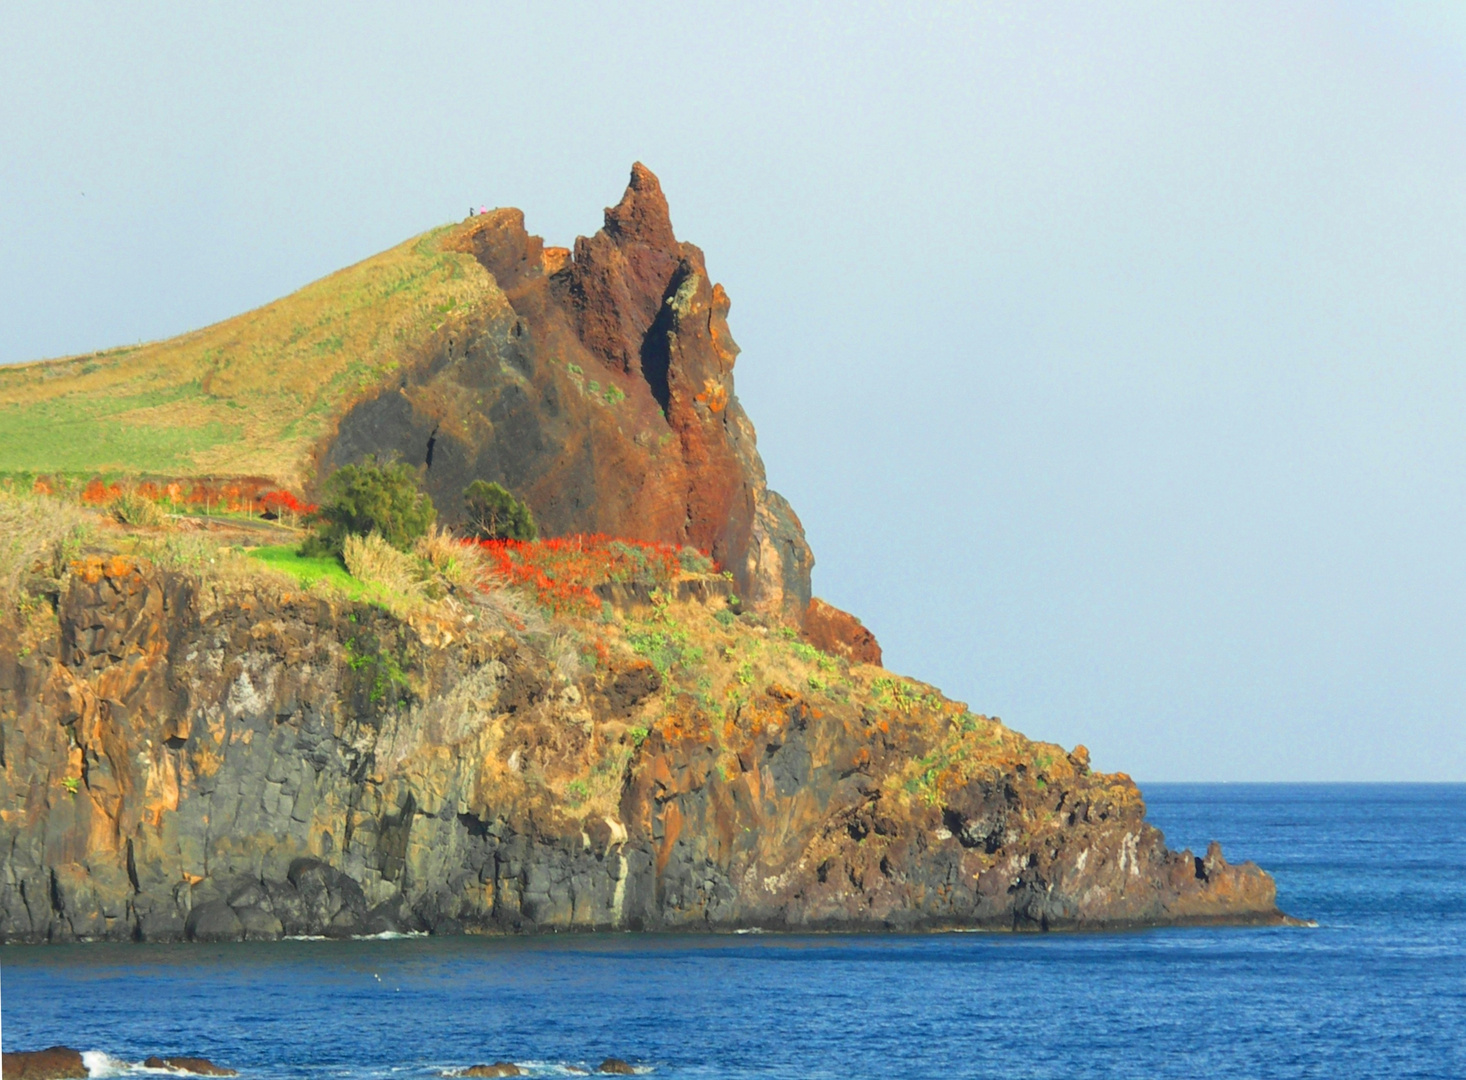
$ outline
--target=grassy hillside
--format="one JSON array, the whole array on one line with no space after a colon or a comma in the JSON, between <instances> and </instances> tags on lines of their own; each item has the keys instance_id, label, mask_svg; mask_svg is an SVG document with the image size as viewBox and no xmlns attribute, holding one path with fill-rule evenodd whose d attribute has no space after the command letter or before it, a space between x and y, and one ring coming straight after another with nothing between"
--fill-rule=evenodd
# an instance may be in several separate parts
<instances>
[{"instance_id":1,"label":"grassy hillside","mask_svg":"<svg viewBox=\"0 0 1466 1080\"><path fill-rule=\"evenodd\" d=\"M62 359L0 368L0 473L147 473L183 476L213 474L262 475L293 489L302 485L314 443L360 394L376 385L446 322L461 320L499 295L489 275L468 255L442 249L441 240L455 228L447 225L341 271L264 307L171 340Z\"/></svg>"}]
</instances>

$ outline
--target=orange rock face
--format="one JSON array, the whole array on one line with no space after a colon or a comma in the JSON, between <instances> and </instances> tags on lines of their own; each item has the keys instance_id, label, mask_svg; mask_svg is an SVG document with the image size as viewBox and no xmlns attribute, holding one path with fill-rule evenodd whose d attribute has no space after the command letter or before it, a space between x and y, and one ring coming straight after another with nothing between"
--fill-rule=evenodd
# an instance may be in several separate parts
<instances>
[{"instance_id":1,"label":"orange rock face","mask_svg":"<svg viewBox=\"0 0 1466 1080\"><path fill-rule=\"evenodd\" d=\"M854 663L880 665L882 661L881 649L873 633L865 627L858 618L818 598L812 598L806 611L803 623L804 635L812 645L829 654L843 657Z\"/></svg>"},{"instance_id":2,"label":"orange rock face","mask_svg":"<svg viewBox=\"0 0 1466 1080\"><path fill-rule=\"evenodd\" d=\"M503 295L502 306L479 319L465 335L437 339L396 384L357 404L319 451L323 473L370 453L393 454L424 469L424 484L444 519L459 519L463 489L476 478L498 482L529 503L545 535L590 532L689 545L708 553L734 574L737 588L755 607L797 624L808 603L811 554L798 519L783 499L767 488L752 426L734 394L733 369L739 350L728 327L729 297L709 276L701 250L676 239L661 186L650 170L637 163L622 201L605 211L604 227L566 252L528 233L521 212L507 209L472 217L444 245L471 254L492 275Z\"/></svg>"}]
</instances>

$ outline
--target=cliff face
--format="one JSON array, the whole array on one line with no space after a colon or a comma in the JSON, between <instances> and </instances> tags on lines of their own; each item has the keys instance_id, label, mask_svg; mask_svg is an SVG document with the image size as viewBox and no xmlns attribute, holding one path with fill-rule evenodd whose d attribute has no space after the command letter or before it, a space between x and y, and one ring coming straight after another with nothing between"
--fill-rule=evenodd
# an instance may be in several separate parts
<instances>
[{"instance_id":1,"label":"cliff face","mask_svg":"<svg viewBox=\"0 0 1466 1080\"><path fill-rule=\"evenodd\" d=\"M476 478L500 482L528 502L549 535L586 532L689 545L710 553L734 574L739 591L755 605L798 624L810 600L811 555L799 521L786 501L767 487L751 424L734 395L733 366L739 350L728 329L729 298L709 277L700 249L676 240L665 199L655 175L638 163L621 203L605 212L605 228L568 250L548 247L526 231L522 213L508 208L472 218L440 239L443 248L471 254L495 283L472 316L449 325L405 363L398 376L353 407L319 447L320 475L370 453L395 455L424 469L424 485L447 522L460 519L463 489Z\"/></svg>"},{"instance_id":2,"label":"cliff face","mask_svg":"<svg viewBox=\"0 0 1466 1080\"><path fill-rule=\"evenodd\" d=\"M1055 928L1176 922L1278 920L1272 879L1253 865L1229 866L1215 847L1203 858L1167 850L1128 777L1092 773L1085 752L1034 742L881 668L820 654L758 617L731 613L722 578L681 578L662 596L620 595L617 614L536 635L491 630L464 615L404 622L375 607L297 590L267 575L229 585L116 557L76 566L48 611L0 629L0 939L6 940L274 938L282 935L616 928Z\"/></svg>"}]
</instances>

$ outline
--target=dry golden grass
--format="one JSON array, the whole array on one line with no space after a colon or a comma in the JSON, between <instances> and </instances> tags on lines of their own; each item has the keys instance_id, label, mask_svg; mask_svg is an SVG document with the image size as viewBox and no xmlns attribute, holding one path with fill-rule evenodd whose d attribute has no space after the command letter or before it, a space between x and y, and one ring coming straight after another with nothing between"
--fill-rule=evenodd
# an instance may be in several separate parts
<instances>
[{"instance_id":1,"label":"dry golden grass","mask_svg":"<svg viewBox=\"0 0 1466 1080\"><path fill-rule=\"evenodd\" d=\"M348 571L357 580L381 590L384 599L390 606L408 609L426 598L426 584L423 579L423 567L415 558L394 548L375 532L365 538L349 534L344 541L342 556Z\"/></svg>"},{"instance_id":2,"label":"dry golden grass","mask_svg":"<svg viewBox=\"0 0 1466 1080\"><path fill-rule=\"evenodd\" d=\"M432 567L457 592L467 594L483 586L488 574L487 564L476 546L462 543L449 529L436 526L414 544L414 554Z\"/></svg>"},{"instance_id":3,"label":"dry golden grass","mask_svg":"<svg viewBox=\"0 0 1466 1080\"><path fill-rule=\"evenodd\" d=\"M46 571L57 577L64 573L67 562L78 553L90 530L94 517L72 502L58 498L19 493L0 489L0 597L13 598L22 575L41 562Z\"/></svg>"},{"instance_id":4,"label":"dry golden grass","mask_svg":"<svg viewBox=\"0 0 1466 1080\"><path fill-rule=\"evenodd\" d=\"M159 527L166 523L167 515L155 500L138 493L133 487L127 487L108 503L108 511L121 523L134 526Z\"/></svg>"},{"instance_id":5,"label":"dry golden grass","mask_svg":"<svg viewBox=\"0 0 1466 1080\"><path fill-rule=\"evenodd\" d=\"M444 249L441 242L457 228L447 225L334 274L259 309L168 341L0 369L0 472L104 472L261 475L298 490L306 479L311 447L350 405L385 379L438 330L505 302L490 276L468 255Z\"/></svg>"}]
</instances>

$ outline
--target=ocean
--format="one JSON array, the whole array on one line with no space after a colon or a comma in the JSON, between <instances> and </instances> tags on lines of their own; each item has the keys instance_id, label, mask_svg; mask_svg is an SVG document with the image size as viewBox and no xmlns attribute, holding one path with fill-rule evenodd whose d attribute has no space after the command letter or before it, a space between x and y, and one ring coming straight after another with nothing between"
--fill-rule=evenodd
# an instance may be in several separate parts
<instances>
[{"instance_id":1,"label":"ocean","mask_svg":"<svg viewBox=\"0 0 1466 1080\"><path fill-rule=\"evenodd\" d=\"M63 1043L84 1050L94 1076L143 1071L131 1064L152 1053L201 1055L239 1069L242 1077L424 1080L470 1064L511 1059L532 1075L567 1075L615 1055L662 1080L685 1078L1292 1078L1466 1078L1466 785L1217 785L1143 784L1151 819L1177 848L1222 840L1229 861L1255 860L1275 874L1283 910L1318 922L1317 928L1198 928L1117 933L1018 935L983 933L906 936L705 936L567 935L526 939L432 938L213 945L74 945L0 948L0 1014L6 1051Z\"/></svg>"}]
</instances>

